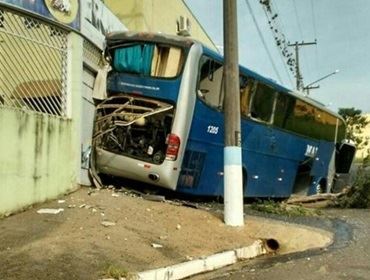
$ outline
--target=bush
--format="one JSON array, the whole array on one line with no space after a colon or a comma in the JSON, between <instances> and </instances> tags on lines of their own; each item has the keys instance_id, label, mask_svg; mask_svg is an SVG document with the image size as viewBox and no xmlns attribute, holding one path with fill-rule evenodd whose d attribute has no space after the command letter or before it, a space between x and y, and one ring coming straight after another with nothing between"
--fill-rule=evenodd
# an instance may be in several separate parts
<instances>
[{"instance_id":1,"label":"bush","mask_svg":"<svg viewBox=\"0 0 370 280\"><path fill-rule=\"evenodd\" d=\"M356 178L352 188L349 191L346 196L342 197L339 202L338 205L343 208L370 208L370 169L363 165L358 170L356 174Z\"/></svg>"}]
</instances>

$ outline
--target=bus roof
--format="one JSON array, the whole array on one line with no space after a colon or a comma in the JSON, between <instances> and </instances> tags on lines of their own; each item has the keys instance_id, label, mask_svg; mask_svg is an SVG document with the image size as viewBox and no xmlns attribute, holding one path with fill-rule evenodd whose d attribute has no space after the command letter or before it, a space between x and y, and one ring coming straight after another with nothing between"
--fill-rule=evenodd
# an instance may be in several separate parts
<instances>
[{"instance_id":1,"label":"bus roof","mask_svg":"<svg viewBox=\"0 0 370 280\"><path fill-rule=\"evenodd\" d=\"M111 32L106 35L106 47L110 48L118 46L122 43L123 39L126 42L138 42L143 41L148 42L165 43L175 45L181 47L189 47L194 44L195 40L185 37L166 34L162 33L158 33L140 32L124 31L126 32Z\"/></svg>"},{"instance_id":2,"label":"bus roof","mask_svg":"<svg viewBox=\"0 0 370 280\"><path fill-rule=\"evenodd\" d=\"M122 41L129 42L140 42L140 41L172 44L181 47L189 47L194 44L200 44L206 54L207 54L222 62L224 59L222 55L209 48L202 43L192 38L161 33L141 32L126 31L122 32L112 32L106 35L106 46L108 49L118 47L122 44ZM240 66L240 72L272 87L287 94L291 95L298 99L302 100L318 108L331 114L340 119L344 122L344 119L337 113L329 109L323 104L309 97L307 97L296 91L287 88L277 83L277 82L270 78L265 77L241 65Z\"/></svg>"}]
</instances>

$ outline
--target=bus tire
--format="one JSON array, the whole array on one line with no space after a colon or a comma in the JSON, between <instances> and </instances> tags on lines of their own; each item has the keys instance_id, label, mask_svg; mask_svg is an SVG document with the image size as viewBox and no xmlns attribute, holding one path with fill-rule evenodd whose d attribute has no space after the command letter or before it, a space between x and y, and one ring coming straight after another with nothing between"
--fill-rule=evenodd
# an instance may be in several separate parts
<instances>
[{"instance_id":1,"label":"bus tire","mask_svg":"<svg viewBox=\"0 0 370 280\"><path fill-rule=\"evenodd\" d=\"M326 186L327 188L326 179L321 179L315 186L316 194L321 194L326 192Z\"/></svg>"},{"instance_id":2,"label":"bus tire","mask_svg":"<svg viewBox=\"0 0 370 280\"><path fill-rule=\"evenodd\" d=\"M245 167L243 167L242 170L242 177L243 175L242 180L243 194L244 198L246 196L247 184L248 178L247 171Z\"/></svg>"}]
</instances>

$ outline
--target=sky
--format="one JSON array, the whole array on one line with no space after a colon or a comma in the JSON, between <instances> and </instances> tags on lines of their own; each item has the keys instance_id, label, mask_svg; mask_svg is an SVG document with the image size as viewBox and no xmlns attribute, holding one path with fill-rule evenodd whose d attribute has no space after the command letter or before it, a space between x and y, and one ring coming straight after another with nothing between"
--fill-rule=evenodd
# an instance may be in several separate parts
<instances>
[{"instance_id":1,"label":"sky","mask_svg":"<svg viewBox=\"0 0 370 280\"><path fill-rule=\"evenodd\" d=\"M311 42L317 40L317 45L301 46L299 53L300 66L303 79L303 85L307 85L339 69L339 72L315 84L321 87L310 91L310 97L319 101L332 110L336 111L340 108L355 107L365 113L370 113L370 0L270 0L278 18L274 20L274 25L284 34L286 39L292 43L299 42ZM296 81L291 71L286 70L268 23L267 17L259 0L241 0L237 0L238 10L238 27L239 63L265 76L275 80L289 88L295 89ZM222 0L184 0L198 19L214 42L222 52L223 41ZM277 71L274 71L273 65L265 49L247 5L248 1L253 13ZM290 51L294 53L294 48L290 47Z\"/></svg>"}]
</instances>

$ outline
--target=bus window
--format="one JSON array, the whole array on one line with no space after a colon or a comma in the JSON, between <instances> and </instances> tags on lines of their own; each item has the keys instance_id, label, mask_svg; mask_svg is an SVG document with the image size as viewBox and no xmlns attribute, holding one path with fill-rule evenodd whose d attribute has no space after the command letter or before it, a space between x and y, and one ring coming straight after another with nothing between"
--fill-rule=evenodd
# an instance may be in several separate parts
<instances>
[{"instance_id":1,"label":"bus window","mask_svg":"<svg viewBox=\"0 0 370 280\"><path fill-rule=\"evenodd\" d=\"M223 79L223 65L207 57L202 57L200 64L199 79L199 83L198 94L203 101L208 105L214 108L222 109L223 87L222 83Z\"/></svg>"},{"instance_id":2,"label":"bus window","mask_svg":"<svg viewBox=\"0 0 370 280\"><path fill-rule=\"evenodd\" d=\"M278 94L275 111L274 120L274 125L281 128L286 128L286 125L289 117L292 117L292 112L294 108L295 102L295 98L286 94L280 93L278 93Z\"/></svg>"},{"instance_id":3,"label":"bus window","mask_svg":"<svg viewBox=\"0 0 370 280\"><path fill-rule=\"evenodd\" d=\"M340 119L337 119L338 124L337 135L337 142L339 143L343 141L345 139L346 129L345 123Z\"/></svg>"},{"instance_id":4,"label":"bus window","mask_svg":"<svg viewBox=\"0 0 370 280\"><path fill-rule=\"evenodd\" d=\"M316 109L315 121L317 130L316 133L318 138L327 139L325 140L333 141L335 138L336 128L337 122L337 118L320 109Z\"/></svg>"},{"instance_id":5,"label":"bus window","mask_svg":"<svg viewBox=\"0 0 370 280\"><path fill-rule=\"evenodd\" d=\"M181 72L184 61L184 57L182 49L177 47L160 45L161 44L143 44L137 43L115 49L113 53L113 66L116 71L146 76L170 78L176 77Z\"/></svg>"},{"instance_id":6,"label":"bus window","mask_svg":"<svg viewBox=\"0 0 370 280\"><path fill-rule=\"evenodd\" d=\"M273 110L274 105L275 93L273 89L261 83L259 83L257 87L257 89L252 98L251 110L250 114L252 118L262 121L266 122L270 122Z\"/></svg>"},{"instance_id":7,"label":"bus window","mask_svg":"<svg viewBox=\"0 0 370 280\"><path fill-rule=\"evenodd\" d=\"M286 125L286 129L297 133L303 135L313 138L315 138L315 107L301 100L297 99L295 103L295 106L290 116L287 120Z\"/></svg>"},{"instance_id":8,"label":"bus window","mask_svg":"<svg viewBox=\"0 0 370 280\"><path fill-rule=\"evenodd\" d=\"M255 81L251 79L247 79L246 77L242 76L240 78L240 100L241 116L243 117L247 117L249 116L249 112L250 100L252 93L255 88Z\"/></svg>"}]
</instances>

